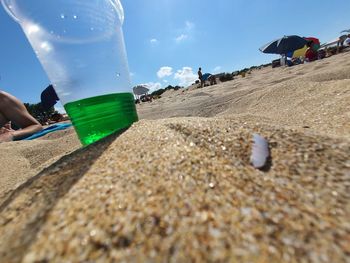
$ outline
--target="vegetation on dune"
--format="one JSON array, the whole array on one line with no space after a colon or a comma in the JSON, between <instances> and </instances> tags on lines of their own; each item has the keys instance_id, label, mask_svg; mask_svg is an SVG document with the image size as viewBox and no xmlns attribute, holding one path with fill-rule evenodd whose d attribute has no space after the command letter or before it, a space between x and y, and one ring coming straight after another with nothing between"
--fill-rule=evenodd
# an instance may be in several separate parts
<instances>
[{"instance_id":1,"label":"vegetation on dune","mask_svg":"<svg viewBox=\"0 0 350 263\"><path fill-rule=\"evenodd\" d=\"M160 96L165 92L169 90L178 90L184 87L178 86L173 86L169 85L165 88L163 88L155 91L150 94L153 96Z\"/></svg>"},{"instance_id":2,"label":"vegetation on dune","mask_svg":"<svg viewBox=\"0 0 350 263\"><path fill-rule=\"evenodd\" d=\"M222 82L229 81L233 80L233 75L229 73L225 73L224 75L220 76L219 80Z\"/></svg>"},{"instance_id":3,"label":"vegetation on dune","mask_svg":"<svg viewBox=\"0 0 350 263\"><path fill-rule=\"evenodd\" d=\"M54 107L52 107L48 109L44 109L41 104L41 103L32 104L28 103L24 103L24 105L27 109L30 114L42 124L46 122L49 119L55 114L58 114Z\"/></svg>"}]
</instances>

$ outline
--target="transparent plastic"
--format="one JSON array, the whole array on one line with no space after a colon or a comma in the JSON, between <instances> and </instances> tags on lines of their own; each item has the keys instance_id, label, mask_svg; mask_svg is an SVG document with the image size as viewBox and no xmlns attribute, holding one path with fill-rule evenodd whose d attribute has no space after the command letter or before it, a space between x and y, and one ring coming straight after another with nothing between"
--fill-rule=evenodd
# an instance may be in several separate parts
<instances>
[{"instance_id":1,"label":"transparent plastic","mask_svg":"<svg viewBox=\"0 0 350 263\"><path fill-rule=\"evenodd\" d=\"M57 0L53 1L45 0L1 0L5 9L21 26L64 106L70 103L76 103L85 99L112 94L131 93L131 85L123 36L122 27L124 16L123 8L119 0ZM116 111L123 111L122 107L117 107ZM127 112L134 107L129 104ZM125 106L125 98L121 104ZM131 123L136 120L133 116ZM107 112L114 112L110 108ZM75 126L75 121L73 117L72 121ZM92 101L101 101L97 99Z\"/></svg>"}]
</instances>

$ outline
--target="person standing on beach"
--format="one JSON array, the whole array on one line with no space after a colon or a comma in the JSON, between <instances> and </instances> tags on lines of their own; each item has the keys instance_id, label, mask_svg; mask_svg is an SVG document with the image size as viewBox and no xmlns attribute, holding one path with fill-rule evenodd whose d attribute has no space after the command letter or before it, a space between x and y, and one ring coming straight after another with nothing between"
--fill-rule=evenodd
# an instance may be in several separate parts
<instances>
[{"instance_id":1,"label":"person standing on beach","mask_svg":"<svg viewBox=\"0 0 350 263\"><path fill-rule=\"evenodd\" d=\"M41 124L33 117L29 113L21 101L20 101L15 97L5 92L0 91L0 142L7 142L22 139L27 137L37 132L42 130ZM13 130L11 127L11 121L21 128L20 130Z\"/></svg>"},{"instance_id":2,"label":"person standing on beach","mask_svg":"<svg viewBox=\"0 0 350 263\"><path fill-rule=\"evenodd\" d=\"M204 86L204 82L203 75L201 71L202 70L200 66L198 72L198 77L199 79L201 84L201 88L205 87Z\"/></svg>"}]
</instances>

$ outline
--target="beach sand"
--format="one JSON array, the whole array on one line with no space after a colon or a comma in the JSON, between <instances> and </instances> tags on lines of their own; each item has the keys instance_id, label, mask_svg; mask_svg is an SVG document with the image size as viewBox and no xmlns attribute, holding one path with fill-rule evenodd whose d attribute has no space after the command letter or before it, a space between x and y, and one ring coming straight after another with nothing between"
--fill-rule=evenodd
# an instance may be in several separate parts
<instances>
[{"instance_id":1,"label":"beach sand","mask_svg":"<svg viewBox=\"0 0 350 263\"><path fill-rule=\"evenodd\" d=\"M58 160L61 157L81 147L78 139L72 127L70 129L49 134L39 139L31 141L20 141L0 144L0 194L0 203L12 191L42 170Z\"/></svg>"},{"instance_id":2,"label":"beach sand","mask_svg":"<svg viewBox=\"0 0 350 263\"><path fill-rule=\"evenodd\" d=\"M255 70L245 78L239 77L232 81L209 87L168 92L159 100L138 105L140 120L124 133L111 136L89 147L78 149L79 143L72 130L35 141L0 144L1 153L12 151L15 157L1 155L0 228L0 258L6 262L147 262L349 262L350 252L350 160L350 52L312 63L289 68L266 68ZM272 158L264 171L254 169L249 162L254 132L264 136L269 143Z\"/></svg>"}]
</instances>

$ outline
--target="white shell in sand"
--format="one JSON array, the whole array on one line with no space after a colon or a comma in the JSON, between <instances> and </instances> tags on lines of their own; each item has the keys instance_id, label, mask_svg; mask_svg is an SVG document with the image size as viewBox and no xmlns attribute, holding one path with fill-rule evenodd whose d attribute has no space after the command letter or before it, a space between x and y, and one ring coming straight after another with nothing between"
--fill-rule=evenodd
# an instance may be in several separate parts
<instances>
[{"instance_id":1,"label":"white shell in sand","mask_svg":"<svg viewBox=\"0 0 350 263\"><path fill-rule=\"evenodd\" d=\"M253 138L254 142L252 149L252 153L250 159L251 163L254 167L259 169L264 167L270 155L269 150L268 144L267 140L263 137L257 134L253 134Z\"/></svg>"}]
</instances>

